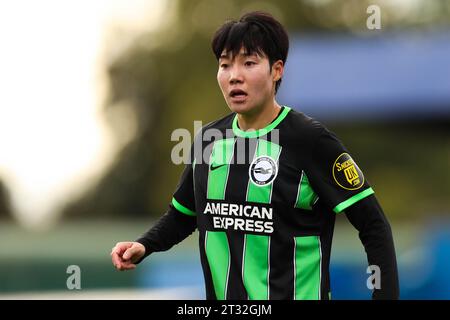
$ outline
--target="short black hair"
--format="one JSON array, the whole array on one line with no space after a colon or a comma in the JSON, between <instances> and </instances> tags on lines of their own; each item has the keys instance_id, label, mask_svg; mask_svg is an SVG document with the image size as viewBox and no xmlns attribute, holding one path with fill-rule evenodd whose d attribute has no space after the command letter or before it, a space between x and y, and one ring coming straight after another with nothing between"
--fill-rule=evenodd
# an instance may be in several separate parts
<instances>
[{"instance_id":1,"label":"short black hair","mask_svg":"<svg viewBox=\"0 0 450 320\"><path fill-rule=\"evenodd\" d=\"M242 46L247 54L257 53L267 56L271 67L276 60L281 60L286 63L289 47L289 39L286 31L280 22L268 13L259 11L245 13L238 21L231 20L222 25L215 33L211 43L212 49L218 61L223 51L231 52L233 56L237 56ZM282 80L280 78L276 83L275 92L277 92Z\"/></svg>"}]
</instances>

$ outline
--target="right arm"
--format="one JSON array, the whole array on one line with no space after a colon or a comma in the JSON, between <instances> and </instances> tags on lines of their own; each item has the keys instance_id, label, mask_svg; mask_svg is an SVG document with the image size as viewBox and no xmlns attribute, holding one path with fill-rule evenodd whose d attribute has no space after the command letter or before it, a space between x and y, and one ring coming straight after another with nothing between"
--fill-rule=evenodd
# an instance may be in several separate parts
<instances>
[{"instance_id":1,"label":"right arm","mask_svg":"<svg viewBox=\"0 0 450 320\"><path fill-rule=\"evenodd\" d=\"M197 225L195 216L185 214L179 211L171 204L166 214L159 219L157 223L138 239L135 241L145 246L145 254L139 262L147 256L154 252L164 251L168 250L173 246L185 239L195 231Z\"/></svg>"},{"instance_id":2,"label":"right arm","mask_svg":"<svg viewBox=\"0 0 450 320\"><path fill-rule=\"evenodd\" d=\"M153 252L166 251L183 240L195 231L197 223L195 208L195 200L193 186L193 165L190 163L186 165L168 210L156 223L156 224L138 239L133 242L120 242L116 244L111 253L113 265L119 270L127 270L134 269L142 260Z\"/></svg>"},{"instance_id":3,"label":"right arm","mask_svg":"<svg viewBox=\"0 0 450 320\"><path fill-rule=\"evenodd\" d=\"M196 230L196 217L185 214L179 211L171 204L168 211L158 220L156 224L152 227L138 239L133 242L120 242L116 244L111 253L113 265L120 271L133 269L144 259L153 252L166 251L186 238Z\"/></svg>"}]
</instances>

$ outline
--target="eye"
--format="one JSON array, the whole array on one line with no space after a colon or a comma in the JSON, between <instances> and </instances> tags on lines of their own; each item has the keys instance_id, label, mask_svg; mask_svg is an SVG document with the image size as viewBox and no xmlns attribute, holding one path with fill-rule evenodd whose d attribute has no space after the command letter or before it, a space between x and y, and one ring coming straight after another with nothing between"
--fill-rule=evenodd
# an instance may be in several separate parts
<instances>
[{"instance_id":1,"label":"eye","mask_svg":"<svg viewBox=\"0 0 450 320\"><path fill-rule=\"evenodd\" d=\"M225 69L229 66L227 65L229 64L223 63L221 65L220 63L220 68Z\"/></svg>"},{"instance_id":2,"label":"eye","mask_svg":"<svg viewBox=\"0 0 450 320\"><path fill-rule=\"evenodd\" d=\"M245 66L251 66L257 64L253 61L246 61L245 64Z\"/></svg>"}]
</instances>

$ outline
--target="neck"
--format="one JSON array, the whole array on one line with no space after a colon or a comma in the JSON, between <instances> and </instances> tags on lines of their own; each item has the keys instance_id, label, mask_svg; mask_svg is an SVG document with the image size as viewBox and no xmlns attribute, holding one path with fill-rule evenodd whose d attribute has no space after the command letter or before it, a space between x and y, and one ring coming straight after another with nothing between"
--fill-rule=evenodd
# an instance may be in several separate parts
<instances>
[{"instance_id":1,"label":"neck","mask_svg":"<svg viewBox=\"0 0 450 320\"><path fill-rule=\"evenodd\" d=\"M281 108L279 104L274 100L268 105L263 107L262 110L258 110L252 113L238 113L237 116L239 128L244 131L253 130L258 130L263 128L270 124L277 116Z\"/></svg>"}]
</instances>

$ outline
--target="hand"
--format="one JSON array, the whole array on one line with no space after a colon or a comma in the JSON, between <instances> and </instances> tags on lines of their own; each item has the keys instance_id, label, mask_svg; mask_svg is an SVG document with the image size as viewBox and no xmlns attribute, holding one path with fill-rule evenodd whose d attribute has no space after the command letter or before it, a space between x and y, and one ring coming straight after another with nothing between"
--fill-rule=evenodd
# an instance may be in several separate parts
<instances>
[{"instance_id":1,"label":"hand","mask_svg":"<svg viewBox=\"0 0 450 320\"><path fill-rule=\"evenodd\" d=\"M141 243L135 242L118 242L113 248L111 252L112 262L116 269L120 271L129 270L135 269L136 267L135 263L140 260L145 253L145 247Z\"/></svg>"}]
</instances>

